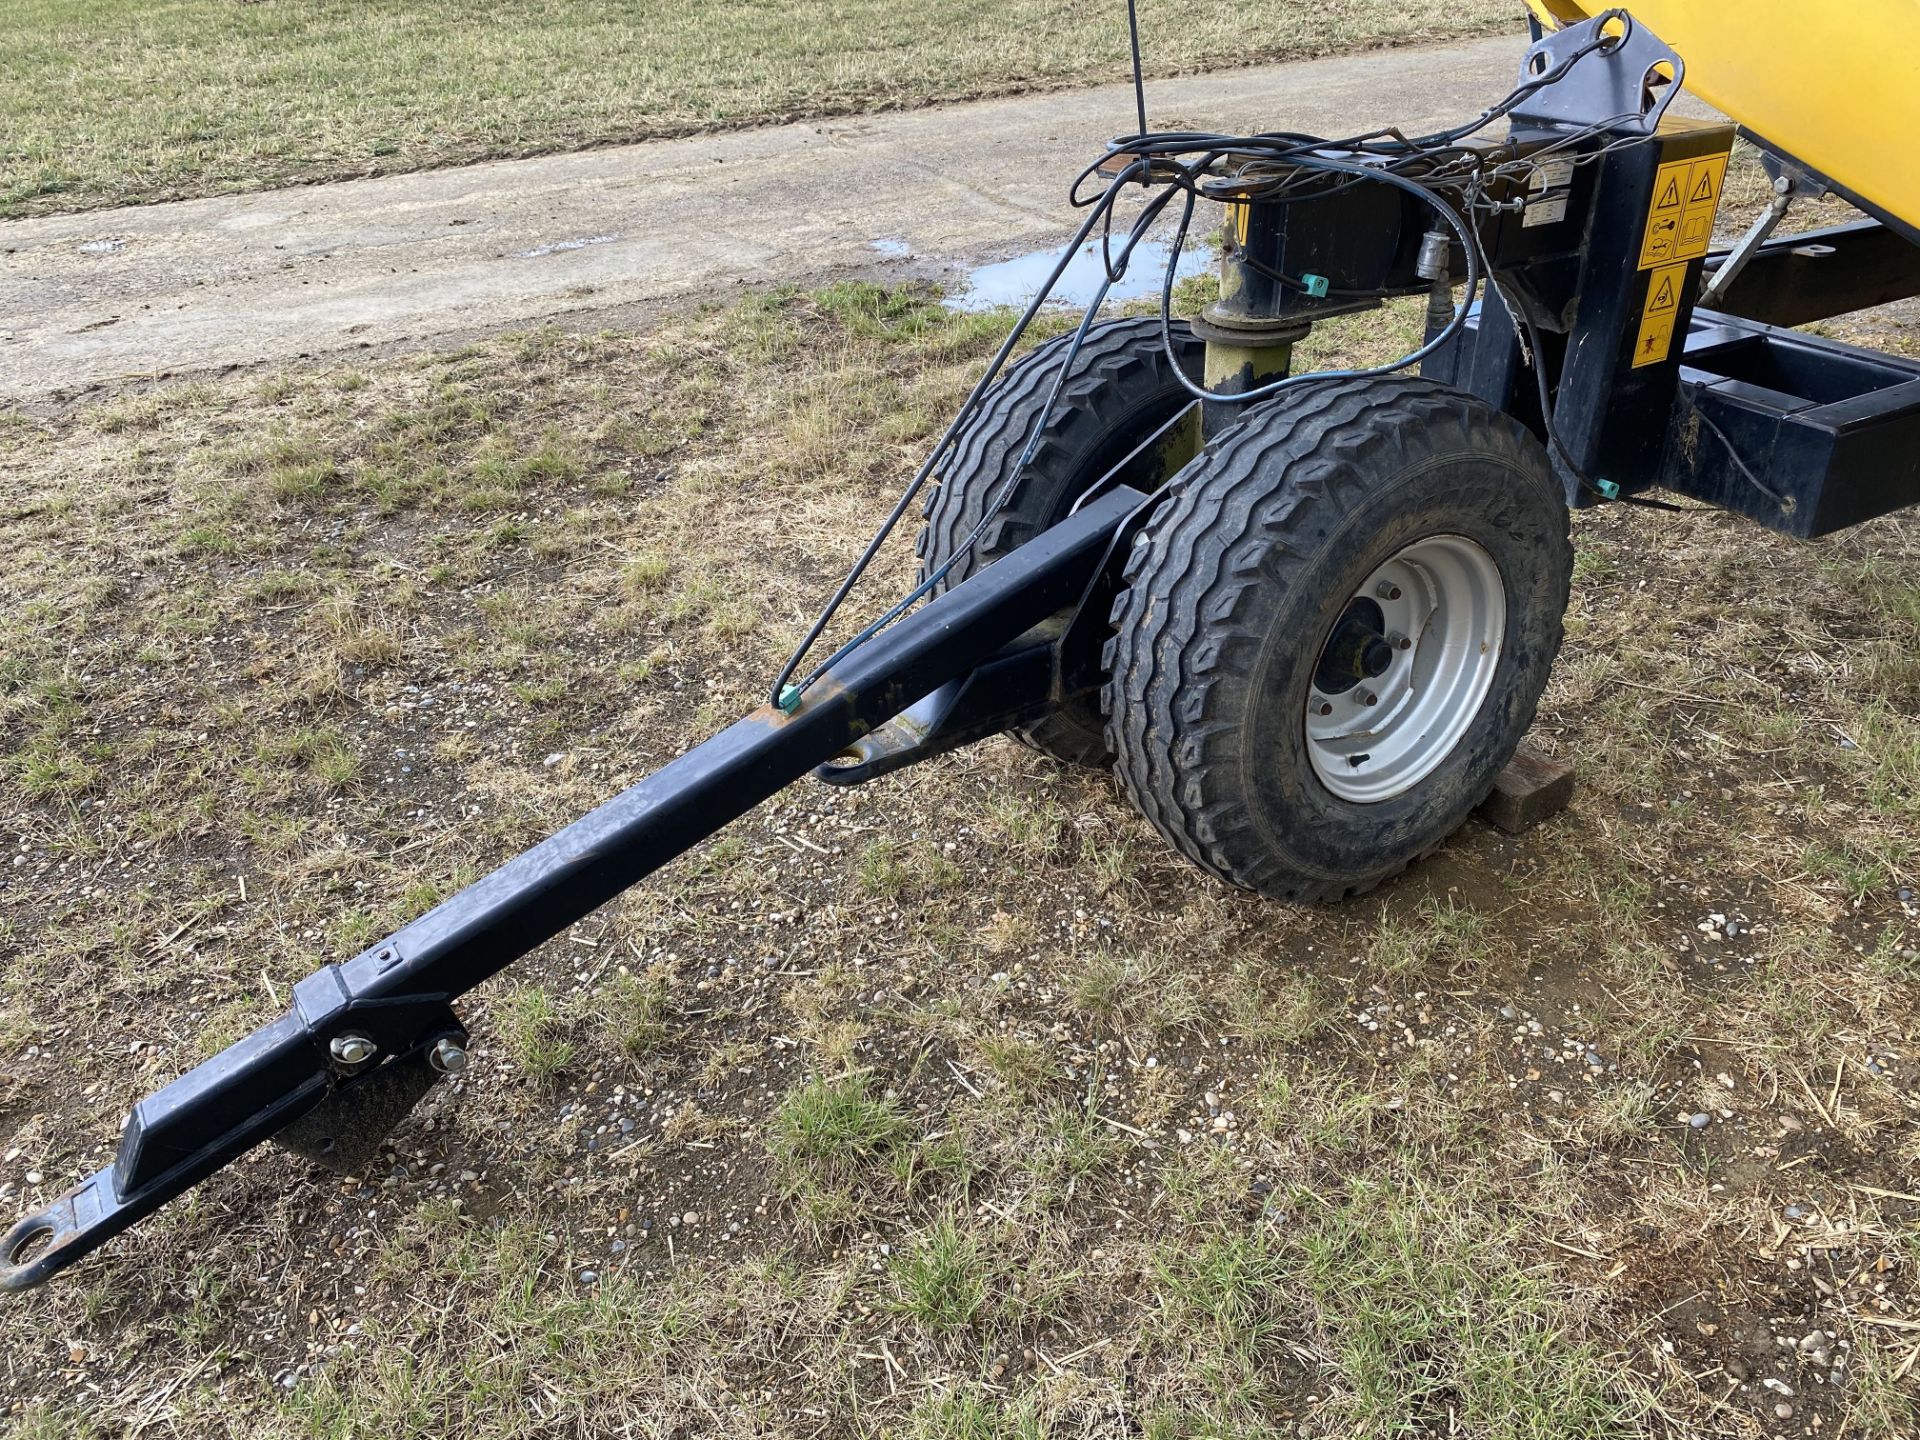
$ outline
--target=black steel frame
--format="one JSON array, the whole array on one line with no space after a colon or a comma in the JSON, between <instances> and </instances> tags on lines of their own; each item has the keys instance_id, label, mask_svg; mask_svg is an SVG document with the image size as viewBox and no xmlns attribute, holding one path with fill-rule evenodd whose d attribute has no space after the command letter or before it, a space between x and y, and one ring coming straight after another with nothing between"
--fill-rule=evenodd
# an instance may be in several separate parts
<instances>
[{"instance_id":1,"label":"black steel frame","mask_svg":"<svg viewBox=\"0 0 1920 1440\"><path fill-rule=\"evenodd\" d=\"M1771 239L1758 249L1714 308L1718 314L1777 327L1796 327L1920 295L1920 245L1872 218ZM1710 273L1726 258L1724 253L1709 255L1706 264Z\"/></svg>"},{"instance_id":2,"label":"black steel frame","mask_svg":"<svg viewBox=\"0 0 1920 1440\"><path fill-rule=\"evenodd\" d=\"M1073 516L855 649L812 685L791 715L765 706L366 951L300 981L289 1012L134 1107L113 1163L0 1235L0 1290L37 1285L269 1137L331 1165L356 1165L464 1051L453 1000L810 770L831 783L858 783L1019 723L1092 687L1120 558L1186 413L1175 417L1094 487ZM1536 91L1502 153L1510 159L1570 145L1577 164L1543 185L1511 184L1490 198L1506 208L1481 232L1496 285L1424 372L1488 399L1548 439L1574 505L1660 485L1799 536L1819 535L1920 501L1920 364L1783 328L1920 293L1920 247L1872 220L1773 241L1758 248L1713 312L1693 308L1703 273L1725 258L1698 254L1687 262L1669 349L1654 362L1640 352L1653 296L1642 244L1661 166L1727 152L1731 127L1658 120L1663 103L1609 131L1592 127L1641 94L1658 54L1641 35L1607 74L1587 65L1580 86ZM1462 256L1432 274L1422 202L1386 187L1348 184L1283 204L1253 203L1224 254L1223 300L1205 323L1210 371L1241 369L1247 382L1285 369L1287 348L1315 318L1430 289L1433 327L1449 317L1448 282ZM1321 297L1279 278L1311 270L1326 283ZM1209 426L1232 408L1208 402Z\"/></svg>"}]
</instances>

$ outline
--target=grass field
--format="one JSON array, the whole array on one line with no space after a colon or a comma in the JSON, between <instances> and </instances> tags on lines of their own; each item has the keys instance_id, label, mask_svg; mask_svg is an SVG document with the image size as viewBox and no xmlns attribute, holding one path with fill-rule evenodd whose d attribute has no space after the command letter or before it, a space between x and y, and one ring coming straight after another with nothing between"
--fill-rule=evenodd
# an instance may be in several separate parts
<instances>
[{"instance_id":1,"label":"grass field","mask_svg":"<svg viewBox=\"0 0 1920 1440\"><path fill-rule=\"evenodd\" d=\"M378 1161L343 1181L269 1148L50 1288L0 1309L0 1409L18 1436L1039 1436L1889 1437L1913 1432L1920 1367L1917 844L1920 840L1920 527L1910 516L1802 546L1722 518L1609 510L1581 517L1570 635L1536 733L1581 770L1574 810L1518 842L1475 826L1382 895L1340 908L1295 910L1219 889L1164 851L1100 773L1061 770L1002 740L849 793L802 785L580 925L474 997L475 1068L400 1127ZM129 1102L281 1010L295 978L368 942L754 703L779 655L1001 332L1002 316L956 317L920 294L852 287L761 297L638 337L540 334L438 355L154 390L51 417L0 416L10 475L0 506L0 951L0 1212L11 1215L102 1163ZM1325 327L1319 361L1388 354L1418 315Z\"/></svg>"},{"instance_id":2,"label":"grass field","mask_svg":"<svg viewBox=\"0 0 1920 1440\"><path fill-rule=\"evenodd\" d=\"M1055 0L803 0L781 5L736 5L714 0L538 0L507 6L460 0L15 0L0 9L0 218L436 166L736 125L872 110L1123 77L1126 15L1121 0L1089 5ZM1144 0L1141 30L1155 75L1471 33L1519 25L1519 0L1402 3L1396 0Z\"/></svg>"}]
</instances>

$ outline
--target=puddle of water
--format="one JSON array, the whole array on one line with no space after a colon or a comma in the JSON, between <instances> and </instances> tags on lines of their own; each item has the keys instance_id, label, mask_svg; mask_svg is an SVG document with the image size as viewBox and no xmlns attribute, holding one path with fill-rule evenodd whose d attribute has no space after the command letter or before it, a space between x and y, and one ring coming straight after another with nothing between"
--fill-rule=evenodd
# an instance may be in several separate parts
<instances>
[{"instance_id":1,"label":"puddle of water","mask_svg":"<svg viewBox=\"0 0 1920 1440\"><path fill-rule=\"evenodd\" d=\"M887 258L907 258L912 256L913 252L910 246L905 241L898 238L890 237L871 240L868 244L872 250Z\"/></svg>"},{"instance_id":2,"label":"puddle of water","mask_svg":"<svg viewBox=\"0 0 1920 1440\"><path fill-rule=\"evenodd\" d=\"M617 234L604 234L550 243L511 253L511 258L537 258L556 253L566 252L618 241L623 237Z\"/></svg>"},{"instance_id":3,"label":"puddle of water","mask_svg":"<svg viewBox=\"0 0 1920 1440\"><path fill-rule=\"evenodd\" d=\"M947 308L970 312L1002 307L1024 307L1033 300L1059 257L1058 249L1049 249L976 268L968 274L965 288L944 298ZM1125 301L1158 296L1163 282L1171 246L1164 241L1143 241L1135 249L1125 275L1107 291L1108 300ZM1101 244L1093 240L1076 252L1052 291L1049 303L1082 308L1094 299L1105 270ZM1182 279L1208 272L1216 261L1210 245L1190 242L1177 263L1176 277Z\"/></svg>"}]
</instances>

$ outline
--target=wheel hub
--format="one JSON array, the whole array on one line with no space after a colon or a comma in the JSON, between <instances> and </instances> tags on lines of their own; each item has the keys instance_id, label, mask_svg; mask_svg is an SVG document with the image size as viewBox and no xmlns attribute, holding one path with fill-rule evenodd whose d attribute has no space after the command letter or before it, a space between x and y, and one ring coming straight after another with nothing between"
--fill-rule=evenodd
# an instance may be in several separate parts
<instances>
[{"instance_id":1,"label":"wheel hub","mask_svg":"<svg viewBox=\"0 0 1920 1440\"><path fill-rule=\"evenodd\" d=\"M1461 535L1440 535L1413 542L1381 563L1349 600L1322 647L1307 698L1305 721L1308 753L1317 777L1334 794L1353 803L1377 803L1407 792L1434 771L1456 747L1483 703L1498 665L1506 621L1505 587L1497 565L1483 546Z\"/></svg>"},{"instance_id":2,"label":"wheel hub","mask_svg":"<svg viewBox=\"0 0 1920 1440\"><path fill-rule=\"evenodd\" d=\"M1386 637L1384 616L1380 606L1364 595L1350 602L1324 648L1315 673L1314 687L1326 695L1344 694L1366 679L1376 678L1386 672L1393 662L1393 648Z\"/></svg>"}]
</instances>

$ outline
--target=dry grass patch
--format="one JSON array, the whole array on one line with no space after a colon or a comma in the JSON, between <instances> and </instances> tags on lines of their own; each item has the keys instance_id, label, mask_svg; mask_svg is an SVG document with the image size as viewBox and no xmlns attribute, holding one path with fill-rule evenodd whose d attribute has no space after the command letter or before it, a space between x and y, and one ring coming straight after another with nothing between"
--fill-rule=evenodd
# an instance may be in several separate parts
<instances>
[{"instance_id":1,"label":"dry grass patch","mask_svg":"<svg viewBox=\"0 0 1920 1440\"><path fill-rule=\"evenodd\" d=\"M1127 52L1123 9L1032 0L936 0L905 6L870 0L813 0L771 9L695 0L673 5L546 0L507 8L463 0L362 0L350 5L181 0L157 7L120 0L16 0L0 19L0 216L43 213L425 168L802 117L888 110L955 99L1122 79ZM1143 43L1156 75L1514 28L1515 7L1492 0L1410 7L1387 0L1324 0L1307 8L1283 0L1142 6Z\"/></svg>"},{"instance_id":2,"label":"dry grass patch","mask_svg":"<svg viewBox=\"0 0 1920 1440\"><path fill-rule=\"evenodd\" d=\"M466 1004L474 1062L344 1181L269 1149L210 1182L52 1287L0 1310L0 1404L13 1433L267 1436L825 1435L1902 1435L1915 1425L1920 906L1912 900L1920 819L1920 531L1904 517L1803 546L1724 519L1583 514L1568 644L1537 729L1583 776L1572 813L1517 842L1473 826L1383 895L1337 911L1291 910L1218 889L1162 851L1105 780L996 741L850 792L801 784L532 955ZM11 476L0 510L0 946L0 1210L17 1211L107 1159L125 1105L286 1006L291 981L366 944L759 701L773 665L998 340L1003 317L955 317L922 294L850 288L763 296L641 336L528 335L440 355L121 397L56 418L5 417ZM1418 325L1418 305L1323 330L1321 360L1386 358ZM911 572L904 545L883 565L882 589Z\"/></svg>"}]
</instances>

